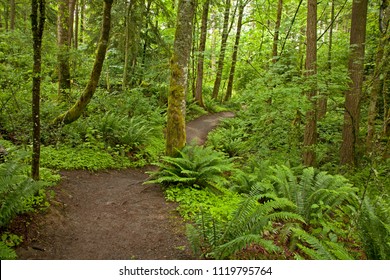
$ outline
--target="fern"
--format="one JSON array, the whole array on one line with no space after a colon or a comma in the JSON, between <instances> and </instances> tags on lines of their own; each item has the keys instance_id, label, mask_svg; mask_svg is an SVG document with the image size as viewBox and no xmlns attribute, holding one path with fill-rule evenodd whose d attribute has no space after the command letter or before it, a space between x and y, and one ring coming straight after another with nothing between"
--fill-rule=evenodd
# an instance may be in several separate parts
<instances>
[{"instance_id":1,"label":"fern","mask_svg":"<svg viewBox=\"0 0 390 280\"><path fill-rule=\"evenodd\" d=\"M263 232L272 225L272 222L287 222L291 221L295 222L304 223L303 217L291 211L295 206L292 202L287 199L274 196L266 196L259 194L259 190L254 189L247 198L243 200L235 210L230 221L224 224L219 223L211 219L209 213L203 213L197 223L196 232L193 228L190 233L190 240L199 246L200 239L200 245L205 254L216 259L223 259L228 258L248 247L252 245L259 245L266 251L272 253L279 251L279 248L270 241L263 237ZM263 199L267 199L264 203L258 202ZM198 238L203 235L203 239Z\"/></svg>"},{"instance_id":2,"label":"fern","mask_svg":"<svg viewBox=\"0 0 390 280\"><path fill-rule=\"evenodd\" d=\"M46 185L41 182L36 182L29 178L25 174L25 168L23 165L13 162L8 162L0 165L0 227L5 226L14 216L23 211L24 207L24 202L27 198L32 196L41 188Z\"/></svg>"},{"instance_id":3,"label":"fern","mask_svg":"<svg viewBox=\"0 0 390 280\"><path fill-rule=\"evenodd\" d=\"M386 260L390 259L390 220L389 216L390 206L379 198L378 197L375 205L367 196L362 203L361 211L358 222L359 232L360 237L363 243L363 246L368 259L378 259Z\"/></svg>"},{"instance_id":4,"label":"fern","mask_svg":"<svg viewBox=\"0 0 390 280\"><path fill-rule=\"evenodd\" d=\"M317 207L311 207L314 205L324 204L327 206L327 210L325 214L329 214L334 210L346 204L356 206L358 201L357 194L356 196L357 189L350 184L347 179L339 175L331 175L324 172L318 172L313 168L311 167L304 169L300 177L294 175L293 171L289 168L285 166L277 166L273 168L274 174L270 178L273 182L275 192L278 196L287 198L296 204L297 208L297 213L303 216L307 223L313 215L324 209Z\"/></svg>"},{"instance_id":5,"label":"fern","mask_svg":"<svg viewBox=\"0 0 390 280\"><path fill-rule=\"evenodd\" d=\"M292 229L294 236L298 238L302 242L298 246L303 253L307 256L312 259L319 260L333 260L337 259L342 260L350 260L355 259L347 251L343 246L334 242L326 240L325 241L321 241L316 237L305 231L299 228ZM303 258L300 255L299 258Z\"/></svg>"},{"instance_id":6,"label":"fern","mask_svg":"<svg viewBox=\"0 0 390 280\"><path fill-rule=\"evenodd\" d=\"M154 172L149 172L151 177L148 183L157 183L169 185L183 185L204 188L223 184L227 182L227 180L223 174L235 171L234 170L232 159L227 158L223 153L215 151L210 148L205 148L198 146L186 146L181 152L180 150L178 157L172 157L164 156L161 162L155 164L159 167L159 170Z\"/></svg>"}]
</instances>

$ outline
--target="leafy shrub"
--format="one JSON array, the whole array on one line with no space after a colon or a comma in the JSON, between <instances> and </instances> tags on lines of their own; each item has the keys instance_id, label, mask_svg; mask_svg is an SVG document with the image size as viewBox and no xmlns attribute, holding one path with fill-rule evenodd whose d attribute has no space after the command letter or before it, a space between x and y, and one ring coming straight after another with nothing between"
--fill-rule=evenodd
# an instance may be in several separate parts
<instances>
[{"instance_id":1,"label":"leafy shrub","mask_svg":"<svg viewBox=\"0 0 390 280\"><path fill-rule=\"evenodd\" d=\"M17 256L14 250L8 246L2 241L0 241L0 260L13 260L17 258Z\"/></svg>"},{"instance_id":2,"label":"leafy shrub","mask_svg":"<svg viewBox=\"0 0 390 280\"><path fill-rule=\"evenodd\" d=\"M213 188L217 185L222 185L227 183L227 176L235 170L231 159L221 152L216 151L209 147L193 146L188 145L180 151L177 157L163 156L161 162L155 163L159 167L159 171L149 172L152 176L148 183L161 183L167 185L175 185L188 186L198 188Z\"/></svg>"}]
</instances>

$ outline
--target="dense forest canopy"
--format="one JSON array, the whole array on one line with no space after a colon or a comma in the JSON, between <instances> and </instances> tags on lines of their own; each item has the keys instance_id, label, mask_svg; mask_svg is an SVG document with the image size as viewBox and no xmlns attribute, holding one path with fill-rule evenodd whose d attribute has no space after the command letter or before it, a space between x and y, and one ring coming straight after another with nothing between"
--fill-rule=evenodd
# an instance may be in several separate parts
<instances>
[{"instance_id":1,"label":"dense forest canopy","mask_svg":"<svg viewBox=\"0 0 390 280\"><path fill-rule=\"evenodd\" d=\"M0 226L4 232L12 218L34 206L26 204L31 196L46 196L41 190L58 180L55 169L101 169L135 167L157 162L161 169L152 181L169 185L167 197L174 200L182 194L189 204L184 214L196 221L188 232L198 253L211 258L353 258L389 259L390 254L390 150L389 31L390 9L388 0L277 0L146 0L114 1L68 0L52 1L0 0L0 187L1 213ZM224 110L235 112L236 116L211 133L204 148L186 145L185 123L201 115ZM206 199L204 212L197 214L195 195L214 189ZM212 237L212 230L197 224L207 218L220 232ZM36 44L39 29L42 34L41 44ZM221 195L217 203L214 195L215 191ZM0 248L11 255L5 245Z\"/></svg>"}]
</instances>

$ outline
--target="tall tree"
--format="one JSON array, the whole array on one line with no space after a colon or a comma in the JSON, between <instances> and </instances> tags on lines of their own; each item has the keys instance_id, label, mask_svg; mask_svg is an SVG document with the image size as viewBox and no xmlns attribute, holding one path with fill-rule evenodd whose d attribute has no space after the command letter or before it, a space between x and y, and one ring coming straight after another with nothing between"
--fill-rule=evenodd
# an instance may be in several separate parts
<instances>
[{"instance_id":1,"label":"tall tree","mask_svg":"<svg viewBox=\"0 0 390 280\"><path fill-rule=\"evenodd\" d=\"M379 28L381 36L377 50L376 55L376 59L374 73L372 80L372 86L370 96L370 100L368 110L368 118L366 144L367 151L370 152L373 150L374 140L376 132L375 129L375 122L377 118L377 108L378 98L383 90L385 84L384 82L387 75L386 71L388 68L389 63L388 61L389 57L390 39L389 25L390 15L389 16L390 9L389 4L389 0L382 0L382 3L379 16Z\"/></svg>"},{"instance_id":2,"label":"tall tree","mask_svg":"<svg viewBox=\"0 0 390 280\"><path fill-rule=\"evenodd\" d=\"M272 57L273 64L274 63L276 63L278 59L278 52L279 36L281 23L283 7L283 0L278 0L277 14L275 26L273 42Z\"/></svg>"},{"instance_id":3,"label":"tall tree","mask_svg":"<svg viewBox=\"0 0 390 280\"><path fill-rule=\"evenodd\" d=\"M312 103L312 108L306 112L306 123L304 135L303 150L303 163L307 166L311 166L315 165L316 158L315 149L315 145L317 142L317 131L316 108L316 102L315 98L317 93L317 86L316 79L309 79L316 76L317 70L316 71L317 55L317 0L308 0L307 19L307 24L306 35L307 39L306 54L306 75L310 83L311 88L307 93L307 99Z\"/></svg>"},{"instance_id":4,"label":"tall tree","mask_svg":"<svg viewBox=\"0 0 390 280\"><path fill-rule=\"evenodd\" d=\"M183 148L186 142L185 121L185 116L186 104L185 99L187 91L188 77L188 64L192 43L192 27L195 8L195 0L179 0L177 16L176 29L172 56L170 62L171 75L168 99L168 111L166 149L166 154L171 156L176 154L177 151Z\"/></svg>"},{"instance_id":5,"label":"tall tree","mask_svg":"<svg viewBox=\"0 0 390 280\"><path fill-rule=\"evenodd\" d=\"M16 5L15 0L10 0L10 30L14 30L15 28L16 9Z\"/></svg>"},{"instance_id":6,"label":"tall tree","mask_svg":"<svg viewBox=\"0 0 390 280\"><path fill-rule=\"evenodd\" d=\"M70 68L69 57L70 37L69 39L70 31L70 19L69 0L59 0L58 3L57 29L57 34L58 54L57 58L58 66L58 96L60 100L69 100L71 85Z\"/></svg>"},{"instance_id":7,"label":"tall tree","mask_svg":"<svg viewBox=\"0 0 390 280\"><path fill-rule=\"evenodd\" d=\"M110 34L111 16L111 11L112 5L114 0L104 0L103 11L103 18L102 25L101 34L98 45L95 60L91 74L90 78L84 90L79 99L70 109L53 120L52 126L56 126L65 125L73 122L77 120L81 115L89 103L92 97L96 90L100 77L103 65L105 59L106 51L108 47Z\"/></svg>"},{"instance_id":8,"label":"tall tree","mask_svg":"<svg viewBox=\"0 0 390 280\"><path fill-rule=\"evenodd\" d=\"M33 143L32 166L32 178L35 180L39 180L40 174L39 175L40 159L40 132L41 128L40 121L40 102L41 80L41 64L42 42L45 20L45 0L31 0L31 24L33 39L33 57L34 61L33 65L32 98L32 110L33 132Z\"/></svg>"},{"instance_id":9,"label":"tall tree","mask_svg":"<svg viewBox=\"0 0 390 280\"><path fill-rule=\"evenodd\" d=\"M221 82L225 56L227 42L229 31L229 21L231 4L231 0L226 0L225 5L224 17L222 34L220 51L217 66L217 71L213 89L212 98L216 100L218 97Z\"/></svg>"},{"instance_id":10,"label":"tall tree","mask_svg":"<svg viewBox=\"0 0 390 280\"><path fill-rule=\"evenodd\" d=\"M245 6L248 4L248 0L240 0L239 3L239 11L235 41L232 56L232 62L231 66L228 80L228 84L226 93L225 98L224 100L227 101L231 99L233 89L233 85L238 54L238 50L241 36L242 24Z\"/></svg>"},{"instance_id":11,"label":"tall tree","mask_svg":"<svg viewBox=\"0 0 390 280\"><path fill-rule=\"evenodd\" d=\"M202 19L201 28L201 34L199 48L198 53L197 77L196 82L195 94L195 98L200 106L204 107L203 98L203 93L202 95L203 87L203 81L204 59L204 54L206 46L207 33L208 17L209 12L210 0L206 0L203 5Z\"/></svg>"},{"instance_id":12,"label":"tall tree","mask_svg":"<svg viewBox=\"0 0 390 280\"><path fill-rule=\"evenodd\" d=\"M348 68L351 81L349 85L349 89L345 94L345 101L344 105L345 109L344 116L344 122L342 134L342 143L340 151L340 160L341 164L356 165L356 150L359 140L360 105L362 94L362 89L364 72L364 59L365 47L366 27L368 0L354 0L352 6L352 15L350 39L350 52Z\"/></svg>"}]
</instances>

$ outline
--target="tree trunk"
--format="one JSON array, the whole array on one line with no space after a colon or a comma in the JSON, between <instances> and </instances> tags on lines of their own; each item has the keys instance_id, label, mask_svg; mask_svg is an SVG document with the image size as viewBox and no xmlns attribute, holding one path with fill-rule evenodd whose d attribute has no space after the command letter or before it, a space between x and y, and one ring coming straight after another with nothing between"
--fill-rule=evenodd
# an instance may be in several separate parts
<instances>
[{"instance_id":1,"label":"tree trunk","mask_svg":"<svg viewBox=\"0 0 390 280\"><path fill-rule=\"evenodd\" d=\"M327 67L329 78L330 80L332 76L331 77L332 71L332 57L333 35L333 26L335 18L335 0L332 0L331 7L331 23L329 29L329 40L328 55L327 60L328 62ZM320 98L319 96L318 104L317 119L320 120L324 118L326 114L327 110L327 102L328 104L327 96L323 94L321 94ZM329 89L329 79L328 81L327 79L326 84L327 89Z\"/></svg>"},{"instance_id":2,"label":"tree trunk","mask_svg":"<svg viewBox=\"0 0 390 280\"><path fill-rule=\"evenodd\" d=\"M200 43L198 53L199 51L198 59L197 72L197 76L195 92L195 98L200 106L204 107L202 90L203 92L203 81L204 59L204 54L206 46L207 32L208 14L209 12L210 0L206 0L206 1L203 5L203 7L201 33Z\"/></svg>"},{"instance_id":3,"label":"tree trunk","mask_svg":"<svg viewBox=\"0 0 390 280\"><path fill-rule=\"evenodd\" d=\"M166 150L167 155L172 156L176 154L178 150L182 149L185 145L186 141L185 122L185 111L186 107L185 100L187 90L188 76L188 63L191 49L192 39L192 27L195 8L194 0L179 0L175 36L173 50L173 54L170 63L171 74L168 101L168 112Z\"/></svg>"},{"instance_id":4,"label":"tree trunk","mask_svg":"<svg viewBox=\"0 0 390 280\"><path fill-rule=\"evenodd\" d=\"M80 5L80 32L79 39L80 43L83 43L84 41L84 36L85 18L85 0L79 0L80 2L79 7Z\"/></svg>"},{"instance_id":5,"label":"tree trunk","mask_svg":"<svg viewBox=\"0 0 390 280\"><path fill-rule=\"evenodd\" d=\"M279 0L278 2L277 15L275 27L273 42L272 57L273 64L274 62L275 64L278 60L278 53L279 35L281 22L283 5L283 0Z\"/></svg>"},{"instance_id":6,"label":"tree trunk","mask_svg":"<svg viewBox=\"0 0 390 280\"><path fill-rule=\"evenodd\" d=\"M85 109L89 103L97 87L100 77L103 65L105 59L106 51L108 47L110 30L111 20L111 11L113 0L104 0L103 17L102 28L96 55L95 60L91 74L90 78L87 85L79 99L68 111L62 114L53 120L52 125L57 126L69 124L77 120Z\"/></svg>"},{"instance_id":7,"label":"tree trunk","mask_svg":"<svg viewBox=\"0 0 390 280\"><path fill-rule=\"evenodd\" d=\"M381 33L381 37L377 51L376 56L376 60L371 92L370 95L370 101L368 109L368 116L366 144L366 148L368 153L373 152L374 140L376 131L375 130L375 123L377 116L377 108L378 98L383 89L384 83L384 76L386 76L385 72L388 67L389 49L389 44L390 36L388 28L389 26L389 17L380 17L379 25ZM389 10L388 0L383 0L381 14L388 14Z\"/></svg>"},{"instance_id":8,"label":"tree trunk","mask_svg":"<svg viewBox=\"0 0 390 280\"><path fill-rule=\"evenodd\" d=\"M58 69L58 96L61 101L68 101L70 98L71 83L70 82L70 74L69 51L70 43L69 34L69 21L69 0L60 0L58 3L57 31L58 57L57 55Z\"/></svg>"},{"instance_id":9,"label":"tree trunk","mask_svg":"<svg viewBox=\"0 0 390 280\"><path fill-rule=\"evenodd\" d=\"M308 0L307 21L307 26L306 35L307 39L306 58L306 75L311 85L311 89L307 93L307 97L313 106L306 114L306 123L304 135L303 149L303 163L307 166L314 166L316 161L315 146L317 142L317 131L316 108L316 103L315 99L317 91L317 86L316 79L311 81L312 77L316 75L317 45L316 46L317 38L317 0Z\"/></svg>"},{"instance_id":10,"label":"tree trunk","mask_svg":"<svg viewBox=\"0 0 390 280\"><path fill-rule=\"evenodd\" d=\"M76 49L78 49L79 33L79 11L80 9L79 4L79 0L76 0L75 13L75 17L74 32L73 47Z\"/></svg>"},{"instance_id":11,"label":"tree trunk","mask_svg":"<svg viewBox=\"0 0 390 280\"><path fill-rule=\"evenodd\" d=\"M241 1L239 4L239 13L237 27L235 41L232 57L232 62L229 76L227 89L224 101L229 101L231 98L232 94L235 71L237 60L238 51L241 33L243 16L245 7L246 4Z\"/></svg>"},{"instance_id":12,"label":"tree trunk","mask_svg":"<svg viewBox=\"0 0 390 280\"><path fill-rule=\"evenodd\" d=\"M340 162L344 165L356 165L356 150L359 140L360 105L362 93L364 61L366 26L368 0L354 0L352 7L352 15L350 41L350 50L349 65L348 67L351 81L348 90L345 95L345 105L344 122L342 136L342 143L340 151Z\"/></svg>"},{"instance_id":13,"label":"tree trunk","mask_svg":"<svg viewBox=\"0 0 390 280\"><path fill-rule=\"evenodd\" d=\"M14 30L15 29L15 25L16 9L16 5L15 0L10 0L10 30Z\"/></svg>"},{"instance_id":14,"label":"tree trunk","mask_svg":"<svg viewBox=\"0 0 390 280\"><path fill-rule=\"evenodd\" d=\"M224 17L223 28L220 51L217 69L216 78L214 84L212 96L213 99L217 101L218 97L222 76L225 55L227 42L229 30L229 18L230 14L231 0L226 0L225 7Z\"/></svg>"},{"instance_id":15,"label":"tree trunk","mask_svg":"<svg viewBox=\"0 0 390 280\"><path fill-rule=\"evenodd\" d=\"M41 60L42 40L44 28L45 20L45 0L32 0L31 9L31 22L33 38L33 56L34 60L33 64L32 83L32 112L33 138L32 169L32 178L37 181L40 176L39 172L40 162L40 128L41 130L40 121L40 99L41 77Z\"/></svg>"}]
</instances>

